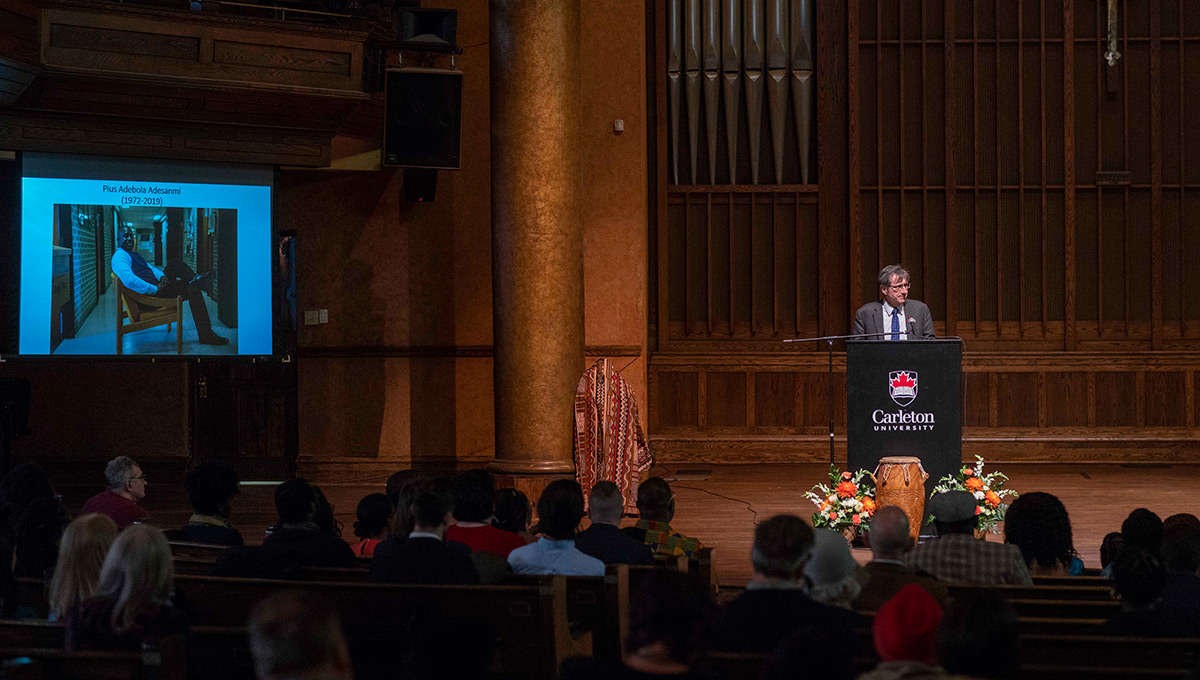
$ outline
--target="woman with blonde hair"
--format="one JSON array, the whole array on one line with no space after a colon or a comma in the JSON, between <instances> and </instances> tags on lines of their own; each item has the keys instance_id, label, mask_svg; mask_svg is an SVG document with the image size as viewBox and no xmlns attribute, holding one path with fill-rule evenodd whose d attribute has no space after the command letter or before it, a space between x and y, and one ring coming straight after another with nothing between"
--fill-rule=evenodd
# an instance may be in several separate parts
<instances>
[{"instance_id":1,"label":"woman with blonde hair","mask_svg":"<svg viewBox=\"0 0 1200 680\"><path fill-rule=\"evenodd\" d=\"M147 525L133 525L121 532L114 541L102 565L96 596L71 609L66 616L66 648L70 650L86 649L105 650L140 650L144 644L153 645L165 637L187 631L186 617L171 604L174 574L169 545L159 528Z\"/></svg>"},{"instance_id":2,"label":"woman with blonde hair","mask_svg":"<svg viewBox=\"0 0 1200 680\"><path fill-rule=\"evenodd\" d=\"M62 619L70 609L93 597L96 593L102 564L118 532L116 523L107 515L92 513L74 519L62 533L58 557L50 583L48 597L52 621Z\"/></svg>"}]
</instances>

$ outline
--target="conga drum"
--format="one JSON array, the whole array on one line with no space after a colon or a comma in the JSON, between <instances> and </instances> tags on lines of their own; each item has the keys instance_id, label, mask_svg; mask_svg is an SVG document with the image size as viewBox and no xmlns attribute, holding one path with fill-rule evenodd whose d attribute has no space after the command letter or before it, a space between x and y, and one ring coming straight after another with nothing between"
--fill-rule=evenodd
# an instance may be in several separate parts
<instances>
[{"instance_id":1,"label":"conga drum","mask_svg":"<svg viewBox=\"0 0 1200 680\"><path fill-rule=\"evenodd\" d=\"M914 540L918 537L924 518L925 489L924 484L929 475L924 471L919 458L908 456L882 457L872 478L876 486L876 506L880 507L892 505L901 508L908 517L910 525L910 535Z\"/></svg>"}]
</instances>

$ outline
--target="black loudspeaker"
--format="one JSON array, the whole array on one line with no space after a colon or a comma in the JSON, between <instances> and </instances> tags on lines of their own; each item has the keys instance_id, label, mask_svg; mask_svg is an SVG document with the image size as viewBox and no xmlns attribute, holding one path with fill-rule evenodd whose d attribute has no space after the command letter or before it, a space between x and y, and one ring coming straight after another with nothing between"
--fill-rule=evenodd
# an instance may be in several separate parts
<instances>
[{"instance_id":1,"label":"black loudspeaker","mask_svg":"<svg viewBox=\"0 0 1200 680\"><path fill-rule=\"evenodd\" d=\"M458 169L460 164L462 73L457 71L426 69L391 69L386 72L385 88L386 96L383 165L421 168Z\"/></svg>"},{"instance_id":2,"label":"black loudspeaker","mask_svg":"<svg viewBox=\"0 0 1200 680\"><path fill-rule=\"evenodd\" d=\"M409 168L404 171L403 185L404 201L409 202L431 202L435 200L438 170L422 168Z\"/></svg>"},{"instance_id":3,"label":"black loudspeaker","mask_svg":"<svg viewBox=\"0 0 1200 680\"><path fill-rule=\"evenodd\" d=\"M400 49L443 51L437 48L455 48L456 36L457 11L452 9L412 8L397 9L395 24L397 31L397 40Z\"/></svg>"}]
</instances>

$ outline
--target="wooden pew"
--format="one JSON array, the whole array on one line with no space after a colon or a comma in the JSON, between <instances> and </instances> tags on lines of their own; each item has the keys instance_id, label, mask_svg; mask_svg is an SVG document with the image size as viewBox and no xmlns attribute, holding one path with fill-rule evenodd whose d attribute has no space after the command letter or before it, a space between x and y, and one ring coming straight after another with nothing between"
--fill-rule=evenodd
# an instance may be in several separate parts
<instances>
[{"instance_id":1,"label":"wooden pew","mask_svg":"<svg viewBox=\"0 0 1200 680\"><path fill-rule=\"evenodd\" d=\"M187 680L185 647L182 636L175 636L162 640L158 649L133 652L67 651L59 647L23 647L12 644L6 639L0 639L0 660L19 660L17 671L12 676L35 678L46 680L161 680Z\"/></svg>"},{"instance_id":2,"label":"wooden pew","mask_svg":"<svg viewBox=\"0 0 1200 680\"><path fill-rule=\"evenodd\" d=\"M592 653L590 638L577 645L572 639L568 625L565 577L542 577L536 585L470 586L429 586L242 579L184 575L176 578L176 590L182 605L194 612L196 626L244 626L256 602L280 590L299 590L323 599L340 612L353 648L363 652L356 661L372 664L361 670L395 664L403 652L401 644L421 622L437 616L484 622L498 637L492 669L499 675L553 679L561 660L571 655Z\"/></svg>"},{"instance_id":3,"label":"wooden pew","mask_svg":"<svg viewBox=\"0 0 1200 680\"><path fill-rule=\"evenodd\" d=\"M1039 585L1029 586L1007 585L981 586L954 584L948 584L948 590L952 599L966 592L981 591L996 594L1008 600L1061 600L1096 602L1116 602L1111 586L1095 585Z\"/></svg>"},{"instance_id":4,"label":"wooden pew","mask_svg":"<svg viewBox=\"0 0 1200 680\"><path fill-rule=\"evenodd\" d=\"M63 648L65 633L65 625L58 622L51 622L44 620L10 620L0 620L0 645L4 648Z\"/></svg>"},{"instance_id":5,"label":"wooden pew","mask_svg":"<svg viewBox=\"0 0 1200 680\"><path fill-rule=\"evenodd\" d=\"M187 558L194 561L205 561L214 564L221 552L230 546L180 541L168 541L173 558Z\"/></svg>"}]
</instances>

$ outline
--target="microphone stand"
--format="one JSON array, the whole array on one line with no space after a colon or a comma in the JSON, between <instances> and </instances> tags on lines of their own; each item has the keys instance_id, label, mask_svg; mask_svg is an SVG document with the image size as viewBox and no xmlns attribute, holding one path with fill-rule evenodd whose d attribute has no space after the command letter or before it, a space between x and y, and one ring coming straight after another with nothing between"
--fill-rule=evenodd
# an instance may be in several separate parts
<instances>
[{"instance_id":1,"label":"microphone stand","mask_svg":"<svg viewBox=\"0 0 1200 680\"><path fill-rule=\"evenodd\" d=\"M828 428L829 459L831 466L835 465L835 435L833 389L833 364L832 357L834 340L868 339L885 337L893 333L866 333L858 334L819 336L815 337L783 340L784 343L825 342L827 347L828 365L827 390Z\"/></svg>"}]
</instances>

